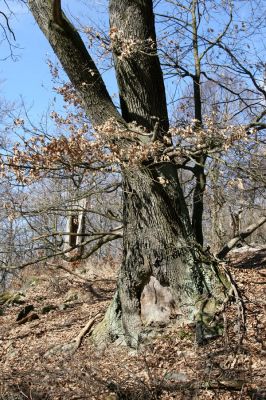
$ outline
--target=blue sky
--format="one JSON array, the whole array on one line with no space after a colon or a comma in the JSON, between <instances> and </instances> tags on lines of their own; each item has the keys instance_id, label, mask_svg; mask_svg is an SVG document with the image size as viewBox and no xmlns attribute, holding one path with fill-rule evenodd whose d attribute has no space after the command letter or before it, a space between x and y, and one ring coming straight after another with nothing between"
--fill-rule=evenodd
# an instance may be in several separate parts
<instances>
[{"instance_id":1,"label":"blue sky","mask_svg":"<svg viewBox=\"0 0 266 400\"><path fill-rule=\"evenodd\" d=\"M11 25L16 37L16 44L18 48L14 50L16 57L16 61L10 58L0 63L1 83L1 89L2 97L12 102L14 101L18 103L21 101L20 96L24 101L27 108L31 108L31 114L37 116L43 113L52 97L51 89L52 85L48 68L45 60L49 57L54 59L53 53L41 31L39 29L27 9L16 6L14 7L15 16L11 20ZM9 50L3 42L1 54L7 55Z\"/></svg>"},{"instance_id":2,"label":"blue sky","mask_svg":"<svg viewBox=\"0 0 266 400\"><path fill-rule=\"evenodd\" d=\"M47 40L42 33L26 7L22 7L20 0L8 0L7 2L14 14L10 21L11 26L15 33L16 37L16 44L19 48L15 52L17 56L15 62L10 58L4 61L0 61L0 97L12 102L21 103L22 98L32 120L36 123L40 120L41 116L46 113L49 107L53 102L56 96L56 109L60 112L61 99L57 96L53 90L53 85L47 64L47 60L56 61L56 58ZM86 21L87 25L107 25L108 19L106 12L106 6L109 0L62 0L62 4L64 9L69 16L73 15L82 21ZM113 71L111 72L105 72L103 76L111 95L116 92L116 85ZM177 77L166 81L168 93L175 87ZM1 50L0 49L1 58L8 54L8 49L5 41L0 44ZM4 5L4 1L0 0L0 10L5 11ZM253 44L257 47L260 43L256 40ZM261 53L265 55L265 47ZM79 23L75 21L76 27ZM262 42L262 47L265 46Z\"/></svg>"},{"instance_id":3,"label":"blue sky","mask_svg":"<svg viewBox=\"0 0 266 400\"><path fill-rule=\"evenodd\" d=\"M61 101L53 90L53 85L47 62L48 58L55 63L56 58L48 42L25 6L21 6L17 0L12 0L8 2L15 15L11 18L10 23L15 34L18 48L14 50L16 57L15 61L10 58L0 62L0 96L8 101L19 103L23 100L28 111L33 121L37 122L56 98L56 108L60 108ZM85 17L88 21L93 20L94 23L106 21L105 6L106 0L90 0L90 15ZM71 14L71 5L75 4L75 15L83 15L85 18L83 0L76 1L66 0L62 2L67 14ZM112 93L115 91L115 82L111 73L106 73L105 80ZM2 41L1 46L1 56L4 57L8 54L9 50L6 43ZM1 10L4 10L2 3Z\"/></svg>"},{"instance_id":4,"label":"blue sky","mask_svg":"<svg viewBox=\"0 0 266 400\"><path fill-rule=\"evenodd\" d=\"M62 104L61 99L53 90L53 84L47 62L48 59L55 63L57 60L47 40L40 30L31 14L26 7L18 0L8 0L8 5L15 15L10 18L10 24L16 36L16 41L15 43L18 48L15 52L17 57L15 61L10 58L0 62L0 97L12 102L19 104L23 101L33 122L37 123L46 112L56 99L56 103L55 108L59 111ZM108 16L107 12L108 4L108 0L66 0L62 0L62 6L67 15L71 18L72 14L77 20L73 21L76 27L79 27L79 22L96 27L105 25L108 26ZM117 94L117 87L113 69L103 73L103 78L111 95ZM9 49L5 41L0 44L0 54L4 57L9 53ZM3 0L0 0L0 10L7 12ZM60 77L64 77L64 73L60 72ZM117 96L114 101L117 103Z\"/></svg>"}]
</instances>

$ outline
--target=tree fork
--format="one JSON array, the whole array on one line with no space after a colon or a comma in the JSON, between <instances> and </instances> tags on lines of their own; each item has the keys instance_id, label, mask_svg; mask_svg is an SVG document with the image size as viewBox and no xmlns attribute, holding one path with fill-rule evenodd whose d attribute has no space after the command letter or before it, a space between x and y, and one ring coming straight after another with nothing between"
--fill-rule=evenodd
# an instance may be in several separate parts
<instances>
[{"instance_id":1,"label":"tree fork","mask_svg":"<svg viewBox=\"0 0 266 400\"><path fill-rule=\"evenodd\" d=\"M144 165L128 166L123 165L123 221L124 225L123 242L123 260L118 280L116 294L102 322L94 329L93 338L98 342L103 338L109 340L124 339L129 346L138 347L145 332L153 329L153 324L169 324L173 315L177 324L185 322L195 323L198 329L197 342L203 341L205 337L216 333L215 316L230 289L230 283L217 267L216 262L203 252L201 247L196 241L185 200L178 178L176 165L172 162L155 163L150 160L145 160ZM162 73L157 53L152 0L110 0L111 25L129 35L126 39L140 41L154 41L155 49L150 48L148 53L129 54L129 58L119 59L115 64L120 94L123 98L128 113L124 111L121 117L111 100L101 76L77 31L67 19L59 6L59 21L63 27L54 25L52 1L29 0L29 6L38 24L48 39L73 85L80 95L86 112L95 128L112 120L125 126L127 122L136 121L150 132L155 131L160 133L159 139L166 135L169 126ZM167 299L165 307L168 311L166 320L161 320L163 304L159 300L159 293ZM152 290L156 297L148 297ZM122 147L125 142L118 138ZM155 123L160 122L159 131Z\"/></svg>"}]
</instances>

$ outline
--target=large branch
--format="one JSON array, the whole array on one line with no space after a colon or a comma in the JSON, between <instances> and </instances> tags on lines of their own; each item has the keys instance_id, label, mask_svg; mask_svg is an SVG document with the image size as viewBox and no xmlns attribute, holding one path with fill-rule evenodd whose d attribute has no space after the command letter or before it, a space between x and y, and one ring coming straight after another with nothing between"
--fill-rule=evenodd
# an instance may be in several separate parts
<instances>
[{"instance_id":1,"label":"large branch","mask_svg":"<svg viewBox=\"0 0 266 400\"><path fill-rule=\"evenodd\" d=\"M252 234L252 233L266 222L266 216L260 218L257 222L250 225L244 230L242 231L236 236L229 241L216 256L218 257L216 258L222 259L227 255L229 251L233 249L239 241L244 239Z\"/></svg>"},{"instance_id":2,"label":"large branch","mask_svg":"<svg viewBox=\"0 0 266 400\"><path fill-rule=\"evenodd\" d=\"M37 23L50 43L54 51L61 63L71 82L80 95L85 109L89 118L94 126L101 125L111 118L122 121L122 118L115 107L108 93L99 71L87 50L78 32L64 14L61 9L61 0L28 0L29 7Z\"/></svg>"},{"instance_id":3,"label":"large branch","mask_svg":"<svg viewBox=\"0 0 266 400\"><path fill-rule=\"evenodd\" d=\"M128 0L110 0L109 4L110 18L110 29L116 73L118 83L122 113L124 119L128 122L136 121L140 125L144 126L150 131L155 131L155 124L159 125L158 134L167 132L169 126L165 92L163 76L157 52L155 28L152 0L140 0L136 1Z\"/></svg>"}]
</instances>

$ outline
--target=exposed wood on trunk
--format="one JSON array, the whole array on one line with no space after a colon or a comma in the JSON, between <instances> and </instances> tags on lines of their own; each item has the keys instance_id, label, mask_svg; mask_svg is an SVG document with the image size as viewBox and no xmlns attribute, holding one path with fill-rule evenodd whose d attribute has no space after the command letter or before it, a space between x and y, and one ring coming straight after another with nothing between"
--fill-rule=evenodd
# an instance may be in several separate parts
<instances>
[{"instance_id":1,"label":"exposed wood on trunk","mask_svg":"<svg viewBox=\"0 0 266 400\"><path fill-rule=\"evenodd\" d=\"M236 237L238 236L240 231L241 231L241 215L243 211L243 207L241 205L241 207L236 213L230 206L230 214L232 222L233 234L233 235L231 236Z\"/></svg>"},{"instance_id":2,"label":"exposed wood on trunk","mask_svg":"<svg viewBox=\"0 0 266 400\"><path fill-rule=\"evenodd\" d=\"M123 337L131 347L138 347L139 343L145 338L146 333L142 318L151 326L158 323L167 323L167 318L163 320L156 310L156 295L146 299L144 306L143 299L143 294L149 292L147 285L151 287L154 281L159 282L155 288L159 296L160 285L164 287L163 296L163 305L169 312L174 314L173 320L178 324L195 321L200 328L199 342L203 342L203 337L206 332L206 325L204 318L216 310L216 304L223 302L226 290L220 279L219 273L214 263L204 256L194 238L188 212L178 180L176 167L170 163L166 163L156 166L143 168L139 170L124 170L124 214L123 261L119 276L117 294L102 324L93 334L97 336L96 341L102 334L110 337L114 340ZM154 314L150 319L146 318L149 312ZM162 179L166 181L164 185L159 184ZM116 325L113 321L120 321ZM103 341L109 338L103 337Z\"/></svg>"},{"instance_id":3,"label":"exposed wood on trunk","mask_svg":"<svg viewBox=\"0 0 266 400\"><path fill-rule=\"evenodd\" d=\"M78 255L81 256L84 252L84 246L83 244L85 240L85 236L84 236L86 228L86 218L87 198L79 200L78 202L73 201L71 205L70 204L71 209L68 213L67 217L66 226L66 231L68 234L64 236L64 249L72 248L73 249L77 249ZM65 255L71 257L71 251Z\"/></svg>"}]
</instances>

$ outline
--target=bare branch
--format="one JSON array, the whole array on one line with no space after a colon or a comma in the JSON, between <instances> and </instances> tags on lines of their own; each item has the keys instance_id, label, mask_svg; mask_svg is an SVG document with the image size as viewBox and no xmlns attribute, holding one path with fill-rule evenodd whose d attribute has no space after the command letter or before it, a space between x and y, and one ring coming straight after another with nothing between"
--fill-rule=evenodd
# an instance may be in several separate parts
<instances>
[{"instance_id":1,"label":"bare branch","mask_svg":"<svg viewBox=\"0 0 266 400\"><path fill-rule=\"evenodd\" d=\"M0 11L0 16L1 14L4 18L6 22L6 27L7 25L8 30L12 36L14 41L15 39L16 41L15 35L13 31L10 26L8 17L6 15L4 12Z\"/></svg>"}]
</instances>

